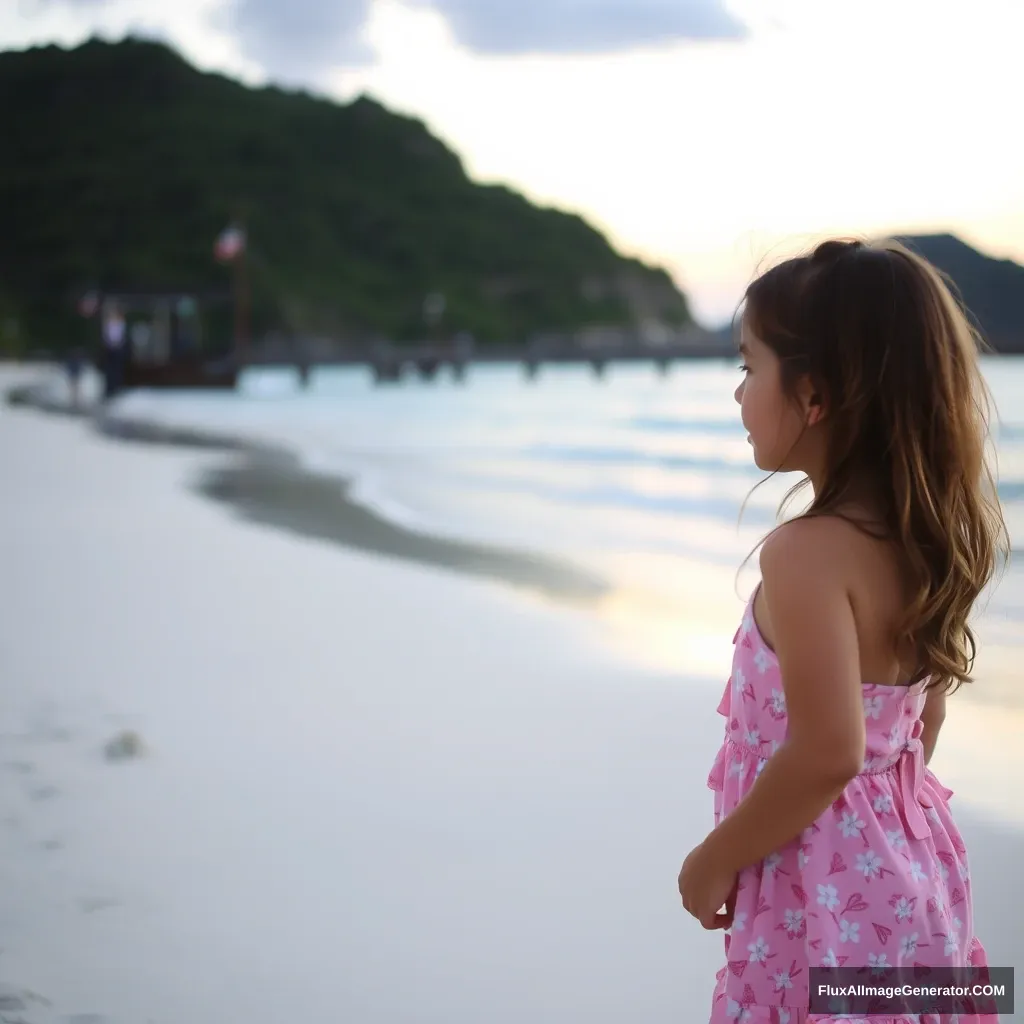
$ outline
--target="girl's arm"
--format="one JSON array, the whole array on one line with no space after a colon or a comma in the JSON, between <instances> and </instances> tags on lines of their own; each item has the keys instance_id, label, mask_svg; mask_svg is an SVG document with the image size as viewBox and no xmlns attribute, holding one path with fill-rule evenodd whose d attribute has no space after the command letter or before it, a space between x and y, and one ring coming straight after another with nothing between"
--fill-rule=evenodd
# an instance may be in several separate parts
<instances>
[{"instance_id":1,"label":"girl's arm","mask_svg":"<svg viewBox=\"0 0 1024 1024\"><path fill-rule=\"evenodd\" d=\"M922 714L923 730L921 738L924 750L924 761L928 764L934 752L940 731L944 722L946 713L946 693L942 691L929 690Z\"/></svg>"},{"instance_id":2,"label":"girl's arm","mask_svg":"<svg viewBox=\"0 0 1024 1024\"><path fill-rule=\"evenodd\" d=\"M704 841L724 865L737 871L759 861L797 837L835 801L852 778L862 770L866 739L858 641L852 608L844 581L836 571L836 551L844 549L840 523L824 519L795 520L779 529L765 541L761 554L762 587L780 668L788 719L787 739L767 763L747 795Z\"/></svg>"}]
</instances>

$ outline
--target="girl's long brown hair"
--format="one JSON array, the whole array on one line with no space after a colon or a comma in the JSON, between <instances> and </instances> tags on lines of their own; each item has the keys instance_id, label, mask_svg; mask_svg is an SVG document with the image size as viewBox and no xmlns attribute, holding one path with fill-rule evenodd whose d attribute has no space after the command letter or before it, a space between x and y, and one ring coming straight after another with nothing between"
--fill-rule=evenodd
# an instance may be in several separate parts
<instances>
[{"instance_id":1,"label":"girl's long brown hair","mask_svg":"<svg viewBox=\"0 0 1024 1024\"><path fill-rule=\"evenodd\" d=\"M746 291L743 315L750 330L779 356L783 391L793 399L797 382L806 374L825 399L829 425L826 479L803 516L839 515L871 535L894 541L903 554L912 585L911 600L895 637L897 647L915 652L918 671L913 680L929 679L928 686L952 693L971 678L977 643L968 619L975 602L1009 553L1009 540L998 499L994 475L986 457L990 396L977 359L986 346L957 299L952 284L932 265L900 243L829 240L807 255L787 260L759 276ZM854 479L867 475L876 481L881 528L876 532L841 511ZM784 505L810 481L804 479L788 492Z\"/></svg>"}]
</instances>

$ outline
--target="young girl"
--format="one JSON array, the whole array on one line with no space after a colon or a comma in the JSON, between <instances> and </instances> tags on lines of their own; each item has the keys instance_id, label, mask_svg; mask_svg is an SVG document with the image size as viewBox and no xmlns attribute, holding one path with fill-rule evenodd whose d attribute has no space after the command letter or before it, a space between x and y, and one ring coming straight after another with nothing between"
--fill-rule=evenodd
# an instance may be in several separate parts
<instances>
[{"instance_id":1,"label":"young girl","mask_svg":"<svg viewBox=\"0 0 1024 1024\"><path fill-rule=\"evenodd\" d=\"M706 929L725 928L726 966L718 973L711 1024L794 1024L833 1017L809 1015L808 968L822 966L878 967L986 965L986 953L975 932L967 854L947 803L952 795L927 768L944 718L946 695L971 679L975 642L967 617L1009 546L986 455L985 389L977 361L977 340L938 272L900 245L830 241L763 274L747 291L741 327L742 381L735 395L758 469L804 473L815 495L808 511L773 530L760 550L761 579L736 634L731 678L718 710L727 720L725 740L710 775L717 826L685 860L678 881L684 906ZM872 1017L871 1022L940 1021L938 1015ZM997 1018L959 1015L960 1024Z\"/></svg>"}]
</instances>

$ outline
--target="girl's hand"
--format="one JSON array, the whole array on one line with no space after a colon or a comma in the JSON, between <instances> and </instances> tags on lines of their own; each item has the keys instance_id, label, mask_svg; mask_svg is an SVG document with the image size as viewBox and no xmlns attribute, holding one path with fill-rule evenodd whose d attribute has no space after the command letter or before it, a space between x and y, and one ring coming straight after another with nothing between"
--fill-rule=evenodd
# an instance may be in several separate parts
<instances>
[{"instance_id":1,"label":"girl's hand","mask_svg":"<svg viewBox=\"0 0 1024 1024\"><path fill-rule=\"evenodd\" d=\"M699 921L704 928L710 930L731 927L736 903L738 875L735 871L723 868L710 854L706 847L699 845L685 859L679 875L679 889L684 908ZM718 912L725 905L724 913Z\"/></svg>"}]
</instances>

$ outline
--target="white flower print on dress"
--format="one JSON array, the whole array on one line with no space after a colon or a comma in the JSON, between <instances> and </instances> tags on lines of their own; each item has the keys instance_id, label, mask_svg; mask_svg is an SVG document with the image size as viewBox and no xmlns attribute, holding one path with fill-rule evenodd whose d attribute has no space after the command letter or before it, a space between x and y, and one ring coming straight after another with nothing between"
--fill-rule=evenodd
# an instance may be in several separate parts
<instances>
[{"instance_id":1,"label":"white flower print on dress","mask_svg":"<svg viewBox=\"0 0 1024 1024\"><path fill-rule=\"evenodd\" d=\"M793 985L792 977L790 971L779 970L773 977L773 982L775 986L775 991L780 992L787 989L791 989Z\"/></svg>"},{"instance_id":2,"label":"white flower print on dress","mask_svg":"<svg viewBox=\"0 0 1024 1024\"><path fill-rule=\"evenodd\" d=\"M883 863L881 858L870 849L864 853L858 854L856 858L856 865L858 870L861 871L866 879L878 877Z\"/></svg>"},{"instance_id":3,"label":"white flower print on dress","mask_svg":"<svg viewBox=\"0 0 1024 1024\"><path fill-rule=\"evenodd\" d=\"M838 827L845 838L852 838L859 837L861 832L866 826L866 822L858 816L857 811L844 811Z\"/></svg>"},{"instance_id":4,"label":"white flower print on dress","mask_svg":"<svg viewBox=\"0 0 1024 1024\"><path fill-rule=\"evenodd\" d=\"M733 999L729 999L727 1006L727 1015L730 1020L735 1020L739 1024L743 1024L751 1020L752 1015L751 1011L743 1006Z\"/></svg>"},{"instance_id":5,"label":"white flower print on dress","mask_svg":"<svg viewBox=\"0 0 1024 1024\"><path fill-rule=\"evenodd\" d=\"M887 954L883 953L880 954L868 953L868 965L875 973L881 973L893 966L889 964Z\"/></svg>"},{"instance_id":6,"label":"white flower print on dress","mask_svg":"<svg viewBox=\"0 0 1024 1024\"><path fill-rule=\"evenodd\" d=\"M738 694L742 691L746 683L746 679L742 669L738 667L734 669L733 676L733 685Z\"/></svg>"},{"instance_id":7,"label":"white flower print on dress","mask_svg":"<svg viewBox=\"0 0 1024 1024\"><path fill-rule=\"evenodd\" d=\"M865 715L874 720L880 719L879 718L884 706L884 697L877 696L864 697L863 702Z\"/></svg>"},{"instance_id":8,"label":"white flower print on dress","mask_svg":"<svg viewBox=\"0 0 1024 1024\"><path fill-rule=\"evenodd\" d=\"M950 924L950 929L949 933L945 938L944 955L951 956L955 954L960 945L960 937L959 933L963 923L958 917L954 917Z\"/></svg>"},{"instance_id":9,"label":"white flower print on dress","mask_svg":"<svg viewBox=\"0 0 1024 1024\"><path fill-rule=\"evenodd\" d=\"M903 922L909 920L913 915L915 902L902 895L892 901L895 917L898 922Z\"/></svg>"},{"instance_id":10,"label":"white flower print on dress","mask_svg":"<svg viewBox=\"0 0 1024 1024\"><path fill-rule=\"evenodd\" d=\"M835 886L826 884L818 884L817 888L818 892L818 904L824 906L830 911L834 909L839 903L838 891Z\"/></svg>"},{"instance_id":11,"label":"white flower print on dress","mask_svg":"<svg viewBox=\"0 0 1024 1024\"><path fill-rule=\"evenodd\" d=\"M910 871L912 879L916 882L924 881L927 877L927 875L923 869L919 861L913 861L910 865Z\"/></svg>"},{"instance_id":12,"label":"white flower print on dress","mask_svg":"<svg viewBox=\"0 0 1024 1024\"><path fill-rule=\"evenodd\" d=\"M823 958L821 964L822 967L833 968L838 967L839 963L836 955L833 949L829 948L826 954Z\"/></svg>"},{"instance_id":13,"label":"white flower print on dress","mask_svg":"<svg viewBox=\"0 0 1024 1024\"><path fill-rule=\"evenodd\" d=\"M893 801L891 795L887 794L879 794L874 800L872 805L875 812L879 814L888 814L892 813L893 807Z\"/></svg>"},{"instance_id":14,"label":"white flower print on dress","mask_svg":"<svg viewBox=\"0 0 1024 1024\"><path fill-rule=\"evenodd\" d=\"M755 769L754 777L757 778L765 768L767 764L767 760L760 760L757 765Z\"/></svg>"},{"instance_id":15,"label":"white flower print on dress","mask_svg":"<svg viewBox=\"0 0 1024 1024\"><path fill-rule=\"evenodd\" d=\"M860 924L855 922L848 922L845 918L840 921L840 929L839 942L844 943L848 942L857 943L860 941L859 934Z\"/></svg>"},{"instance_id":16,"label":"white flower print on dress","mask_svg":"<svg viewBox=\"0 0 1024 1024\"><path fill-rule=\"evenodd\" d=\"M755 729L752 729L747 731L745 738L746 743L755 749L759 747L762 741L761 740L759 731Z\"/></svg>"},{"instance_id":17,"label":"white flower print on dress","mask_svg":"<svg viewBox=\"0 0 1024 1024\"><path fill-rule=\"evenodd\" d=\"M784 692L778 689L773 689L769 697L764 704L772 717L778 719L785 717L787 708Z\"/></svg>"},{"instance_id":18,"label":"white flower print on dress","mask_svg":"<svg viewBox=\"0 0 1024 1024\"><path fill-rule=\"evenodd\" d=\"M809 856L802 847L798 851L798 867L802 870L806 867L810 859Z\"/></svg>"},{"instance_id":19,"label":"white flower print on dress","mask_svg":"<svg viewBox=\"0 0 1024 1024\"><path fill-rule=\"evenodd\" d=\"M745 771L745 763L740 759L732 761L729 767L729 777L742 777Z\"/></svg>"},{"instance_id":20,"label":"white flower print on dress","mask_svg":"<svg viewBox=\"0 0 1024 1024\"><path fill-rule=\"evenodd\" d=\"M907 841L902 829L887 830L885 834L888 844L895 850L900 850L907 846Z\"/></svg>"},{"instance_id":21,"label":"white flower print on dress","mask_svg":"<svg viewBox=\"0 0 1024 1024\"><path fill-rule=\"evenodd\" d=\"M743 931L748 917L748 913L744 911L735 912L731 928L729 929L730 933Z\"/></svg>"},{"instance_id":22,"label":"white flower print on dress","mask_svg":"<svg viewBox=\"0 0 1024 1024\"><path fill-rule=\"evenodd\" d=\"M764 937L759 937L755 942L748 945L749 957L750 962L756 962L763 963L767 961L770 948Z\"/></svg>"},{"instance_id":23,"label":"white flower print on dress","mask_svg":"<svg viewBox=\"0 0 1024 1024\"><path fill-rule=\"evenodd\" d=\"M774 852L764 859L764 869L767 875L773 875L782 862L782 855L777 852Z\"/></svg>"},{"instance_id":24,"label":"white flower print on dress","mask_svg":"<svg viewBox=\"0 0 1024 1024\"><path fill-rule=\"evenodd\" d=\"M804 912L800 910L786 909L784 916L784 927L786 932L791 935L796 935L801 932L804 925Z\"/></svg>"},{"instance_id":25,"label":"white flower print on dress","mask_svg":"<svg viewBox=\"0 0 1024 1024\"><path fill-rule=\"evenodd\" d=\"M760 674L764 675L771 663L769 657L763 649L758 649L754 656L754 662Z\"/></svg>"},{"instance_id":26,"label":"white flower print on dress","mask_svg":"<svg viewBox=\"0 0 1024 1024\"><path fill-rule=\"evenodd\" d=\"M915 932L903 937L901 941L900 951L903 958L907 958L911 956L916 952L919 942L920 934Z\"/></svg>"}]
</instances>

